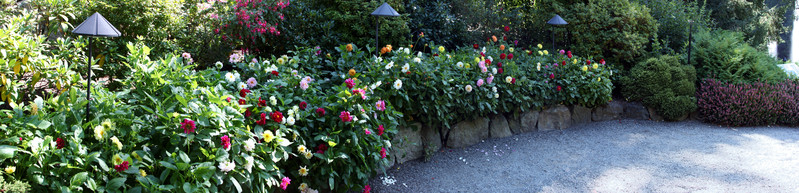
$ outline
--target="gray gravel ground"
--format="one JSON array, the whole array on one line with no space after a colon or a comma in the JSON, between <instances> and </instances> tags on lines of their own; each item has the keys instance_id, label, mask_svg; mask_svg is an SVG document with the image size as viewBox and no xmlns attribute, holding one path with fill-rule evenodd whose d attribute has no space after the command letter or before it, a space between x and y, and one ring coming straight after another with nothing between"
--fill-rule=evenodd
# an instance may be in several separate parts
<instances>
[{"instance_id":1,"label":"gray gravel ground","mask_svg":"<svg viewBox=\"0 0 799 193\"><path fill-rule=\"evenodd\" d=\"M500 139L489 139L468 148L446 149L436 153L429 162L417 160L395 165L387 174L374 177L370 182L373 192L695 192L799 192L799 128L781 127L722 127L696 121L664 122L623 120L617 121L596 122L564 130L543 132L531 132Z\"/></svg>"}]
</instances>

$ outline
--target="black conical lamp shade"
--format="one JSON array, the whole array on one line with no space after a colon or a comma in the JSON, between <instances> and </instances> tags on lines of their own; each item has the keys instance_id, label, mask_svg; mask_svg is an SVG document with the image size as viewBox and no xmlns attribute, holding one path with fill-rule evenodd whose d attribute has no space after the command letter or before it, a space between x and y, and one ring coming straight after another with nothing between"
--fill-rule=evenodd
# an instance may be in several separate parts
<instances>
[{"instance_id":1,"label":"black conical lamp shade","mask_svg":"<svg viewBox=\"0 0 799 193\"><path fill-rule=\"evenodd\" d=\"M567 25L568 23L558 15L557 14L547 22L547 24L556 25Z\"/></svg>"},{"instance_id":2,"label":"black conical lamp shade","mask_svg":"<svg viewBox=\"0 0 799 193\"><path fill-rule=\"evenodd\" d=\"M396 17L401 15L395 10L387 3L384 3L376 9L371 15L376 16L387 16Z\"/></svg>"},{"instance_id":3,"label":"black conical lamp shade","mask_svg":"<svg viewBox=\"0 0 799 193\"><path fill-rule=\"evenodd\" d=\"M101 15L99 13L95 13L90 16L73 30L72 33L80 35L94 36L111 37L117 37L122 34L109 22Z\"/></svg>"}]
</instances>

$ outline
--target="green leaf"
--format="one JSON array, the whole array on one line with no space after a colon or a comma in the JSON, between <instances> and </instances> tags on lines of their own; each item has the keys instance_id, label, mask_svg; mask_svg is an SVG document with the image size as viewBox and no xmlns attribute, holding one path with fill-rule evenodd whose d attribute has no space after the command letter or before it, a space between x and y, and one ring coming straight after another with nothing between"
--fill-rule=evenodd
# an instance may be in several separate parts
<instances>
[{"instance_id":1,"label":"green leaf","mask_svg":"<svg viewBox=\"0 0 799 193\"><path fill-rule=\"evenodd\" d=\"M163 166L169 169L176 170L178 170L178 168L174 165L171 163L164 161L160 161L159 163Z\"/></svg>"},{"instance_id":2,"label":"green leaf","mask_svg":"<svg viewBox=\"0 0 799 193\"><path fill-rule=\"evenodd\" d=\"M231 176L230 179L230 180L235 187L237 191L237 192L241 193L242 191L242 189L239 183L235 178Z\"/></svg>"},{"instance_id":3,"label":"green leaf","mask_svg":"<svg viewBox=\"0 0 799 193\"><path fill-rule=\"evenodd\" d=\"M183 191L187 193L190 193L194 192L191 184L187 182L183 184Z\"/></svg>"},{"instance_id":4,"label":"green leaf","mask_svg":"<svg viewBox=\"0 0 799 193\"><path fill-rule=\"evenodd\" d=\"M85 182L86 187L93 191L96 191L97 189L97 185L94 179L90 178L89 177L86 183Z\"/></svg>"},{"instance_id":5,"label":"green leaf","mask_svg":"<svg viewBox=\"0 0 799 193\"><path fill-rule=\"evenodd\" d=\"M117 190L125 184L126 178L125 178L119 177L121 178L117 178L110 180L107 186L107 189L112 190Z\"/></svg>"},{"instance_id":6,"label":"green leaf","mask_svg":"<svg viewBox=\"0 0 799 193\"><path fill-rule=\"evenodd\" d=\"M38 125L37 127L41 129L46 129L52 125L52 123L48 121L44 120L42 120Z\"/></svg>"},{"instance_id":7,"label":"green leaf","mask_svg":"<svg viewBox=\"0 0 799 193\"><path fill-rule=\"evenodd\" d=\"M331 176L328 181L329 183L330 189L333 190L334 190L334 180Z\"/></svg>"},{"instance_id":8,"label":"green leaf","mask_svg":"<svg viewBox=\"0 0 799 193\"><path fill-rule=\"evenodd\" d=\"M70 184L70 188L74 188L78 187L86 181L88 177L88 172L80 172L72 177Z\"/></svg>"},{"instance_id":9,"label":"green leaf","mask_svg":"<svg viewBox=\"0 0 799 193\"><path fill-rule=\"evenodd\" d=\"M14 146L4 145L0 145L0 160L14 157L14 155L16 151L18 148Z\"/></svg>"},{"instance_id":10,"label":"green leaf","mask_svg":"<svg viewBox=\"0 0 799 193\"><path fill-rule=\"evenodd\" d=\"M186 163L192 163L189 161L191 161L189 157L185 152L181 151L179 151L179 156L183 162L184 161Z\"/></svg>"}]
</instances>

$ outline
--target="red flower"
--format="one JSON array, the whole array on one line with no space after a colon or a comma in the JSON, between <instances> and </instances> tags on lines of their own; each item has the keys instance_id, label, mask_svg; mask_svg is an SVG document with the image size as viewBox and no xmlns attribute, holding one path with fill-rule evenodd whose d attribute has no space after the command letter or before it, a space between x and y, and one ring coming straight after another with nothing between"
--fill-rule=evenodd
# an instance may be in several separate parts
<instances>
[{"instance_id":1,"label":"red flower","mask_svg":"<svg viewBox=\"0 0 799 193\"><path fill-rule=\"evenodd\" d=\"M552 72L549 76L550 79L554 79L555 77L553 73Z\"/></svg>"},{"instance_id":2,"label":"red flower","mask_svg":"<svg viewBox=\"0 0 799 193\"><path fill-rule=\"evenodd\" d=\"M383 125L379 125L377 134L379 135L377 136L381 136L384 132L385 129L384 129Z\"/></svg>"},{"instance_id":3,"label":"red flower","mask_svg":"<svg viewBox=\"0 0 799 193\"><path fill-rule=\"evenodd\" d=\"M490 66L492 62L490 61L492 60L486 59L485 62L487 66Z\"/></svg>"},{"instance_id":4,"label":"red flower","mask_svg":"<svg viewBox=\"0 0 799 193\"><path fill-rule=\"evenodd\" d=\"M121 164L114 166L115 170L118 172L122 172L128 169L129 167L129 163L127 161L123 161Z\"/></svg>"},{"instance_id":5,"label":"red flower","mask_svg":"<svg viewBox=\"0 0 799 193\"><path fill-rule=\"evenodd\" d=\"M307 106L307 103L304 101L303 101L299 104L299 108L302 110L305 110Z\"/></svg>"},{"instance_id":6,"label":"red flower","mask_svg":"<svg viewBox=\"0 0 799 193\"><path fill-rule=\"evenodd\" d=\"M259 97L258 102L258 106L261 107L267 106L267 105L266 101L262 99Z\"/></svg>"},{"instance_id":7,"label":"red flower","mask_svg":"<svg viewBox=\"0 0 799 193\"><path fill-rule=\"evenodd\" d=\"M507 41L507 36L503 36L503 40L506 41Z\"/></svg>"},{"instance_id":8,"label":"red flower","mask_svg":"<svg viewBox=\"0 0 799 193\"><path fill-rule=\"evenodd\" d=\"M512 59L513 58L513 54L512 53L508 55L508 59Z\"/></svg>"},{"instance_id":9,"label":"red flower","mask_svg":"<svg viewBox=\"0 0 799 193\"><path fill-rule=\"evenodd\" d=\"M241 92L239 93L242 98L243 96L243 98L247 96L247 94L251 92L251 91L247 89L243 89L239 91Z\"/></svg>"},{"instance_id":10,"label":"red flower","mask_svg":"<svg viewBox=\"0 0 799 193\"><path fill-rule=\"evenodd\" d=\"M260 114L260 118L256 123L256 124L261 125L262 125L262 126L266 124L266 113L262 113Z\"/></svg>"},{"instance_id":11,"label":"red flower","mask_svg":"<svg viewBox=\"0 0 799 193\"><path fill-rule=\"evenodd\" d=\"M498 67L502 67L502 63L500 62L498 62Z\"/></svg>"},{"instance_id":12,"label":"red flower","mask_svg":"<svg viewBox=\"0 0 799 193\"><path fill-rule=\"evenodd\" d=\"M320 107L321 108L318 108L316 109L316 113L320 116L324 116L325 114L325 109Z\"/></svg>"},{"instance_id":13,"label":"red flower","mask_svg":"<svg viewBox=\"0 0 799 193\"><path fill-rule=\"evenodd\" d=\"M512 78L511 84L515 84L516 80L516 78Z\"/></svg>"},{"instance_id":14,"label":"red flower","mask_svg":"<svg viewBox=\"0 0 799 193\"><path fill-rule=\"evenodd\" d=\"M506 58L506 54L505 53L501 53L500 55L500 59L505 59Z\"/></svg>"},{"instance_id":15,"label":"red flower","mask_svg":"<svg viewBox=\"0 0 799 193\"><path fill-rule=\"evenodd\" d=\"M485 53L481 52L480 55L483 57L485 57Z\"/></svg>"},{"instance_id":16,"label":"red flower","mask_svg":"<svg viewBox=\"0 0 799 193\"><path fill-rule=\"evenodd\" d=\"M381 148L380 154L381 156L381 158L385 158L386 156L386 149L385 148Z\"/></svg>"},{"instance_id":17,"label":"red flower","mask_svg":"<svg viewBox=\"0 0 799 193\"><path fill-rule=\"evenodd\" d=\"M66 145L65 139L64 141L62 138L57 138L56 141L57 145L57 149L61 149L65 147Z\"/></svg>"},{"instance_id":18,"label":"red flower","mask_svg":"<svg viewBox=\"0 0 799 193\"><path fill-rule=\"evenodd\" d=\"M278 72L273 70L271 73L272 75L277 76L280 74Z\"/></svg>"},{"instance_id":19,"label":"red flower","mask_svg":"<svg viewBox=\"0 0 799 193\"><path fill-rule=\"evenodd\" d=\"M498 68L498 73L501 74L504 72L503 69L504 68Z\"/></svg>"},{"instance_id":20,"label":"red flower","mask_svg":"<svg viewBox=\"0 0 799 193\"><path fill-rule=\"evenodd\" d=\"M363 191L363 193L370 193L371 187L369 185L365 185Z\"/></svg>"},{"instance_id":21,"label":"red flower","mask_svg":"<svg viewBox=\"0 0 799 193\"><path fill-rule=\"evenodd\" d=\"M432 55L435 57L440 56L436 53Z\"/></svg>"},{"instance_id":22,"label":"red flower","mask_svg":"<svg viewBox=\"0 0 799 193\"><path fill-rule=\"evenodd\" d=\"M187 134L193 132L194 132L196 128L195 121L188 119L184 119L182 123L181 124L181 128L185 131L183 132Z\"/></svg>"},{"instance_id":23,"label":"red flower","mask_svg":"<svg viewBox=\"0 0 799 193\"><path fill-rule=\"evenodd\" d=\"M245 110L245 117L249 117L253 114L252 113L249 108Z\"/></svg>"},{"instance_id":24,"label":"red flower","mask_svg":"<svg viewBox=\"0 0 799 193\"><path fill-rule=\"evenodd\" d=\"M270 118L276 122L279 123L283 121L283 114L281 112L277 111L270 113Z\"/></svg>"},{"instance_id":25,"label":"red flower","mask_svg":"<svg viewBox=\"0 0 799 193\"><path fill-rule=\"evenodd\" d=\"M238 102L240 105L245 105L246 104L246 100L244 99L239 99Z\"/></svg>"},{"instance_id":26,"label":"red flower","mask_svg":"<svg viewBox=\"0 0 799 193\"><path fill-rule=\"evenodd\" d=\"M227 102L230 102L231 100L230 96L229 98L228 96L226 99Z\"/></svg>"},{"instance_id":27,"label":"red flower","mask_svg":"<svg viewBox=\"0 0 799 193\"><path fill-rule=\"evenodd\" d=\"M510 29L509 26L505 26L504 29L505 32L509 32Z\"/></svg>"},{"instance_id":28,"label":"red flower","mask_svg":"<svg viewBox=\"0 0 799 193\"><path fill-rule=\"evenodd\" d=\"M221 145L222 145L224 149L229 149L231 144L230 141L230 137L229 139L228 135L225 135L221 137Z\"/></svg>"},{"instance_id":29,"label":"red flower","mask_svg":"<svg viewBox=\"0 0 799 193\"><path fill-rule=\"evenodd\" d=\"M566 65L566 61L562 61L561 65L564 66Z\"/></svg>"},{"instance_id":30,"label":"red flower","mask_svg":"<svg viewBox=\"0 0 799 193\"><path fill-rule=\"evenodd\" d=\"M533 52L531 51L526 52L529 54L527 55L532 55Z\"/></svg>"},{"instance_id":31,"label":"red flower","mask_svg":"<svg viewBox=\"0 0 799 193\"><path fill-rule=\"evenodd\" d=\"M325 143L321 143L317 148L316 154L317 153L324 154L327 149L328 151L328 147Z\"/></svg>"},{"instance_id":32,"label":"red flower","mask_svg":"<svg viewBox=\"0 0 799 193\"><path fill-rule=\"evenodd\" d=\"M479 49L479 45L477 44L473 44L473 48L475 49Z\"/></svg>"},{"instance_id":33,"label":"red flower","mask_svg":"<svg viewBox=\"0 0 799 193\"><path fill-rule=\"evenodd\" d=\"M561 91L562 89L560 85L559 84L556 88L557 91Z\"/></svg>"},{"instance_id":34,"label":"red flower","mask_svg":"<svg viewBox=\"0 0 799 193\"><path fill-rule=\"evenodd\" d=\"M339 117L340 117L343 122L348 122L352 121L352 117L349 112L345 111L342 111Z\"/></svg>"},{"instance_id":35,"label":"red flower","mask_svg":"<svg viewBox=\"0 0 799 193\"><path fill-rule=\"evenodd\" d=\"M567 51L567 56L568 58L572 58L572 54L571 51Z\"/></svg>"},{"instance_id":36,"label":"red flower","mask_svg":"<svg viewBox=\"0 0 799 193\"><path fill-rule=\"evenodd\" d=\"M586 61L588 66L589 65L591 64L591 61L589 60Z\"/></svg>"},{"instance_id":37,"label":"red flower","mask_svg":"<svg viewBox=\"0 0 799 193\"><path fill-rule=\"evenodd\" d=\"M605 64L605 63L604 59L601 59L599 63L603 65Z\"/></svg>"},{"instance_id":38,"label":"red flower","mask_svg":"<svg viewBox=\"0 0 799 193\"><path fill-rule=\"evenodd\" d=\"M409 75L410 73L411 75L411 71L409 71L405 73Z\"/></svg>"}]
</instances>

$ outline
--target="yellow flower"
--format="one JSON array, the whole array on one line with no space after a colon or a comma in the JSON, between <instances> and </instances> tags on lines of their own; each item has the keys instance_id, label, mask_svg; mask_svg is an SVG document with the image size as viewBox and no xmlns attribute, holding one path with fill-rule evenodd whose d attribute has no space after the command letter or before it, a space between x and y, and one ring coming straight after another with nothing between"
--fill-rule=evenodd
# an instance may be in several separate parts
<instances>
[{"instance_id":1,"label":"yellow flower","mask_svg":"<svg viewBox=\"0 0 799 193\"><path fill-rule=\"evenodd\" d=\"M132 155L133 157L139 161L142 161L141 155L140 157L137 152L133 152Z\"/></svg>"},{"instance_id":2,"label":"yellow flower","mask_svg":"<svg viewBox=\"0 0 799 193\"><path fill-rule=\"evenodd\" d=\"M573 64L577 64L578 63L577 59L573 59Z\"/></svg>"},{"instance_id":3,"label":"yellow flower","mask_svg":"<svg viewBox=\"0 0 799 193\"><path fill-rule=\"evenodd\" d=\"M544 55L548 55L548 51L546 50L543 51Z\"/></svg>"},{"instance_id":4,"label":"yellow flower","mask_svg":"<svg viewBox=\"0 0 799 193\"><path fill-rule=\"evenodd\" d=\"M11 174L15 172L16 168L15 166L9 166L5 168L5 172L8 174Z\"/></svg>"},{"instance_id":5,"label":"yellow flower","mask_svg":"<svg viewBox=\"0 0 799 193\"><path fill-rule=\"evenodd\" d=\"M115 128L115 124L108 119L105 119L101 124L102 127L106 130L114 130Z\"/></svg>"},{"instance_id":6,"label":"yellow flower","mask_svg":"<svg viewBox=\"0 0 799 193\"><path fill-rule=\"evenodd\" d=\"M282 65L283 64L285 63L285 59L281 58L279 58L278 57L277 62Z\"/></svg>"},{"instance_id":7,"label":"yellow flower","mask_svg":"<svg viewBox=\"0 0 799 193\"><path fill-rule=\"evenodd\" d=\"M112 142L116 145L119 150L122 150L123 145L120 141L116 136L114 136L110 138Z\"/></svg>"},{"instance_id":8,"label":"yellow flower","mask_svg":"<svg viewBox=\"0 0 799 193\"><path fill-rule=\"evenodd\" d=\"M467 65L466 63L464 67L468 69L471 67L469 63L467 63Z\"/></svg>"},{"instance_id":9,"label":"yellow flower","mask_svg":"<svg viewBox=\"0 0 799 193\"><path fill-rule=\"evenodd\" d=\"M510 49L509 47L509 52L514 52L514 48L512 46Z\"/></svg>"},{"instance_id":10,"label":"yellow flower","mask_svg":"<svg viewBox=\"0 0 799 193\"><path fill-rule=\"evenodd\" d=\"M599 67L597 63L595 63L592 65L593 69L597 69Z\"/></svg>"},{"instance_id":11,"label":"yellow flower","mask_svg":"<svg viewBox=\"0 0 799 193\"><path fill-rule=\"evenodd\" d=\"M356 75L356 71L354 69L350 69L348 72L348 75L351 76L355 76Z\"/></svg>"},{"instance_id":12,"label":"yellow flower","mask_svg":"<svg viewBox=\"0 0 799 193\"><path fill-rule=\"evenodd\" d=\"M103 126L101 125L94 127L95 140L96 138L99 141L103 140L105 135L105 130Z\"/></svg>"},{"instance_id":13,"label":"yellow flower","mask_svg":"<svg viewBox=\"0 0 799 193\"><path fill-rule=\"evenodd\" d=\"M353 49L353 45L351 44L347 44L346 46L346 50L347 52L351 52Z\"/></svg>"},{"instance_id":14,"label":"yellow flower","mask_svg":"<svg viewBox=\"0 0 799 193\"><path fill-rule=\"evenodd\" d=\"M307 176L308 174L308 168L307 170L306 166L302 166L298 171L301 176Z\"/></svg>"},{"instance_id":15,"label":"yellow flower","mask_svg":"<svg viewBox=\"0 0 799 193\"><path fill-rule=\"evenodd\" d=\"M307 188L308 190L308 185L306 183L302 183L300 184L298 189L302 191L300 192L304 192Z\"/></svg>"},{"instance_id":16,"label":"yellow flower","mask_svg":"<svg viewBox=\"0 0 799 193\"><path fill-rule=\"evenodd\" d=\"M537 46L540 50L541 49L543 48L542 44L538 44Z\"/></svg>"},{"instance_id":17,"label":"yellow flower","mask_svg":"<svg viewBox=\"0 0 799 193\"><path fill-rule=\"evenodd\" d=\"M478 57L476 57L474 61L477 63L479 63L480 62L480 58Z\"/></svg>"},{"instance_id":18,"label":"yellow flower","mask_svg":"<svg viewBox=\"0 0 799 193\"><path fill-rule=\"evenodd\" d=\"M298 152L302 153L306 151L308 149L303 145L299 145L297 148Z\"/></svg>"},{"instance_id":19,"label":"yellow flower","mask_svg":"<svg viewBox=\"0 0 799 193\"><path fill-rule=\"evenodd\" d=\"M121 157L117 154L116 154L112 157L112 161L113 165L118 165L122 163L123 161Z\"/></svg>"},{"instance_id":20,"label":"yellow flower","mask_svg":"<svg viewBox=\"0 0 799 193\"><path fill-rule=\"evenodd\" d=\"M598 77L597 81L601 82L601 77Z\"/></svg>"},{"instance_id":21,"label":"yellow flower","mask_svg":"<svg viewBox=\"0 0 799 193\"><path fill-rule=\"evenodd\" d=\"M263 132L263 135L264 143L268 143L272 141L274 138L274 134L269 130L267 130Z\"/></svg>"},{"instance_id":22,"label":"yellow flower","mask_svg":"<svg viewBox=\"0 0 799 193\"><path fill-rule=\"evenodd\" d=\"M328 141L328 145L331 147L334 147L338 144L332 141Z\"/></svg>"},{"instance_id":23,"label":"yellow flower","mask_svg":"<svg viewBox=\"0 0 799 193\"><path fill-rule=\"evenodd\" d=\"M307 159L311 159L313 155L311 152L307 151L303 153L305 158Z\"/></svg>"},{"instance_id":24,"label":"yellow flower","mask_svg":"<svg viewBox=\"0 0 799 193\"><path fill-rule=\"evenodd\" d=\"M147 173L142 169L140 169L139 172L142 177L146 177L147 175Z\"/></svg>"},{"instance_id":25,"label":"yellow flower","mask_svg":"<svg viewBox=\"0 0 799 193\"><path fill-rule=\"evenodd\" d=\"M583 65L581 69L583 71L587 71L588 69L588 67L584 65Z\"/></svg>"},{"instance_id":26,"label":"yellow flower","mask_svg":"<svg viewBox=\"0 0 799 193\"><path fill-rule=\"evenodd\" d=\"M543 55L543 52L542 51L538 51L539 56L540 55Z\"/></svg>"},{"instance_id":27,"label":"yellow flower","mask_svg":"<svg viewBox=\"0 0 799 193\"><path fill-rule=\"evenodd\" d=\"M538 62L536 67L537 71L540 71L541 69L541 64L539 63Z\"/></svg>"},{"instance_id":28,"label":"yellow flower","mask_svg":"<svg viewBox=\"0 0 799 193\"><path fill-rule=\"evenodd\" d=\"M439 46L438 49L439 52L444 52L445 50L446 49L442 46Z\"/></svg>"}]
</instances>

